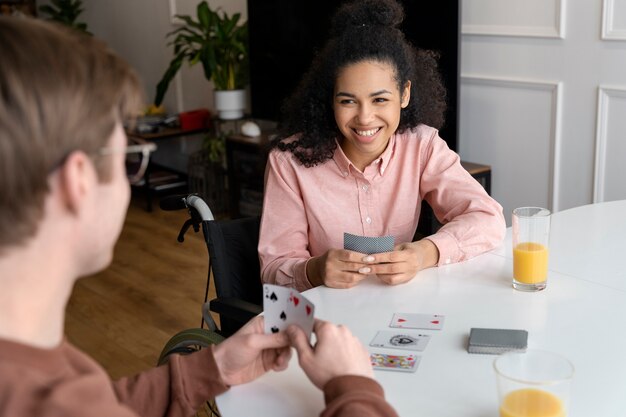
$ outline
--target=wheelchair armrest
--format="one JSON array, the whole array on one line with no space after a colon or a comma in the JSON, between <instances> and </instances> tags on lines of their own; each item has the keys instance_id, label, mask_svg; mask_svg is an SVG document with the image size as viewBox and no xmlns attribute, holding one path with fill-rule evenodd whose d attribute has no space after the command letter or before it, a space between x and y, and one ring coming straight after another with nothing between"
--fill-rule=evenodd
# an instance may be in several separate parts
<instances>
[{"instance_id":1,"label":"wheelchair armrest","mask_svg":"<svg viewBox=\"0 0 626 417\"><path fill-rule=\"evenodd\" d=\"M209 306L210 310L233 320L245 323L264 311L263 310L262 306L256 305L237 298L217 298L210 301Z\"/></svg>"}]
</instances>

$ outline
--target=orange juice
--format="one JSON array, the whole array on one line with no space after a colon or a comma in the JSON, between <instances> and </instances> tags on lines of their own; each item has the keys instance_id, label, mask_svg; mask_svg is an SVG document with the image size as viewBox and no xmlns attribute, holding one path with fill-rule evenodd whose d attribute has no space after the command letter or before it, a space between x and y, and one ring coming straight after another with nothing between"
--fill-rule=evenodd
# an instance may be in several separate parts
<instances>
[{"instance_id":1,"label":"orange juice","mask_svg":"<svg viewBox=\"0 0 626 417\"><path fill-rule=\"evenodd\" d=\"M542 390L525 388L511 392L504 397L500 410L500 417L565 417L565 410L561 400L553 394Z\"/></svg>"},{"instance_id":2,"label":"orange juice","mask_svg":"<svg viewBox=\"0 0 626 417\"><path fill-rule=\"evenodd\" d=\"M513 250L514 277L516 281L523 283L530 284L540 283L546 281L547 277L548 250L546 246L538 243L528 242L523 242L515 246Z\"/></svg>"}]
</instances>

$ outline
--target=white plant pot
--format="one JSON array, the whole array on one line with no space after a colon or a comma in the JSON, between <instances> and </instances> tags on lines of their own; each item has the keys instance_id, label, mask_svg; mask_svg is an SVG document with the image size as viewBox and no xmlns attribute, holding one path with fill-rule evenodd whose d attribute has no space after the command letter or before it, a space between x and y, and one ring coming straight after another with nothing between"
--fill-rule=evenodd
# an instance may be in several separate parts
<instances>
[{"instance_id":1,"label":"white plant pot","mask_svg":"<svg viewBox=\"0 0 626 417\"><path fill-rule=\"evenodd\" d=\"M243 90L218 90L214 91L215 105L219 118L225 120L230 120L239 119L243 117L246 106L246 92Z\"/></svg>"}]
</instances>

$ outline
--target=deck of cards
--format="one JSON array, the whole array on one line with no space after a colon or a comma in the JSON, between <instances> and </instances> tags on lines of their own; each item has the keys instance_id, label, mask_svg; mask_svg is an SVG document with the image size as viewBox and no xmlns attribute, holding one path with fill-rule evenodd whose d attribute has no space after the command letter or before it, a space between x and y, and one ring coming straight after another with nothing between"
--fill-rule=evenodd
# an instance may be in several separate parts
<instances>
[{"instance_id":1,"label":"deck of cards","mask_svg":"<svg viewBox=\"0 0 626 417\"><path fill-rule=\"evenodd\" d=\"M525 352L527 347L528 332L526 330L506 329L472 328L470 334L468 345L468 353L481 354L499 354L511 351Z\"/></svg>"},{"instance_id":2,"label":"deck of cards","mask_svg":"<svg viewBox=\"0 0 626 417\"><path fill-rule=\"evenodd\" d=\"M263 288L264 294L263 302L264 312L265 334L275 333L286 329L289 325L293 324L299 326L310 339L314 323L314 305L297 291L291 288L284 287L270 284L264 284Z\"/></svg>"},{"instance_id":3,"label":"deck of cards","mask_svg":"<svg viewBox=\"0 0 626 417\"><path fill-rule=\"evenodd\" d=\"M370 237L356 235L348 233L344 233L344 249L370 255L373 254L393 251L394 247L394 236Z\"/></svg>"},{"instance_id":4,"label":"deck of cards","mask_svg":"<svg viewBox=\"0 0 626 417\"><path fill-rule=\"evenodd\" d=\"M389 325L393 330L379 330L370 343L370 346L378 348L395 349L417 352L423 352L431 338L431 335L420 332L409 331L405 329L436 330L442 330L445 317L441 315L433 314L395 313ZM370 355L372 365L375 370L385 370L407 372L415 372L420 361L421 357L414 354L400 355L393 355L375 352Z\"/></svg>"}]
</instances>

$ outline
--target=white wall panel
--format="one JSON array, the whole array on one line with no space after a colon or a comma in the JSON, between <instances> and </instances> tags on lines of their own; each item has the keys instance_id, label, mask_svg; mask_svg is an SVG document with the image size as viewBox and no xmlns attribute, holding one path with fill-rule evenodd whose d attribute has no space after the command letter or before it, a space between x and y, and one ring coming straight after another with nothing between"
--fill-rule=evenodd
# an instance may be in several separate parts
<instances>
[{"instance_id":1,"label":"white wall panel","mask_svg":"<svg viewBox=\"0 0 626 417\"><path fill-rule=\"evenodd\" d=\"M462 20L462 34L508 36L564 38L564 16L565 0L462 0L463 13Z\"/></svg>"},{"instance_id":2,"label":"white wall panel","mask_svg":"<svg viewBox=\"0 0 626 417\"><path fill-rule=\"evenodd\" d=\"M595 170L594 193L594 202L599 202L626 199L626 87L616 88L601 86L598 91L598 105Z\"/></svg>"},{"instance_id":3,"label":"white wall panel","mask_svg":"<svg viewBox=\"0 0 626 417\"><path fill-rule=\"evenodd\" d=\"M602 38L608 40L622 40L626 41L626 0L603 0Z\"/></svg>"},{"instance_id":4,"label":"white wall panel","mask_svg":"<svg viewBox=\"0 0 626 417\"><path fill-rule=\"evenodd\" d=\"M510 213L514 207L535 205L557 210L559 159L559 102L560 84L556 82L493 78L474 76L462 76L461 111L460 130L464 136L471 137L472 141L461 141L459 151L463 160L486 163L492 166L492 196L503 205L507 223L510 224Z\"/></svg>"}]
</instances>

